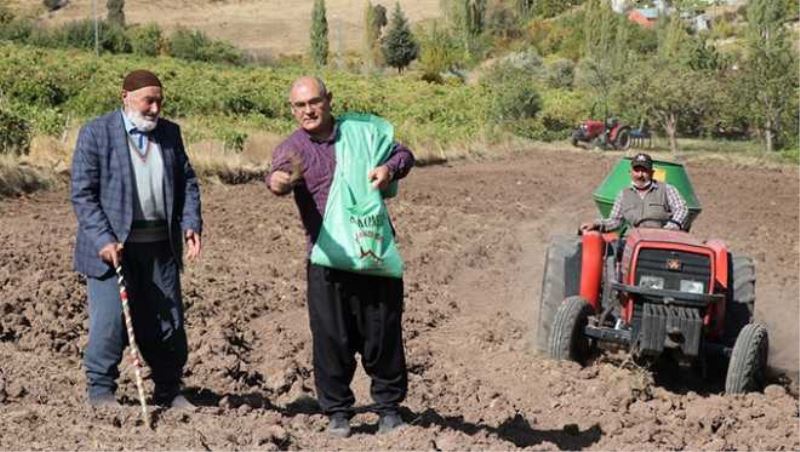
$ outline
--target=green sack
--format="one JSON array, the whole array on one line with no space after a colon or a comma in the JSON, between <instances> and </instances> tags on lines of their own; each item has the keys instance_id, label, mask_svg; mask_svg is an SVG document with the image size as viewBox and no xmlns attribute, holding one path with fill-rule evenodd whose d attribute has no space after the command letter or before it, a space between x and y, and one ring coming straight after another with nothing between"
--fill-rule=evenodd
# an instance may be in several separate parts
<instances>
[{"instance_id":1,"label":"green sack","mask_svg":"<svg viewBox=\"0 0 800 452\"><path fill-rule=\"evenodd\" d=\"M388 160L394 144L393 126L377 116L356 114L346 114L337 119L339 133L335 144L336 166L320 232L312 251L310 259L313 264L364 274L401 278L403 273L403 262L396 247L388 212L383 199L397 194L397 181L392 182L388 188L382 192L373 188L367 177L368 171L383 164Z\"/></svg>"}]
</instances>

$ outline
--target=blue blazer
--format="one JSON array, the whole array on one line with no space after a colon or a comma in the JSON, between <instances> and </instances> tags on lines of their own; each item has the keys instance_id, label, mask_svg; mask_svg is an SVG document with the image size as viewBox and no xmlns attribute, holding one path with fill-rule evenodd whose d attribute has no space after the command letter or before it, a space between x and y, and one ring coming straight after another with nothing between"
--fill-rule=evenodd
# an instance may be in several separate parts
<instances>
[{"instance_id":1,"label":"blue blazer","mask_svg":"<svg viewBox=\"0 0 800 452\"><path fill-rule=\"evenodd\" d=\"M92 120L80 130L73 157L71 179L71 199L78 222L74 259L75 270L88 276L99 277L113 270L110 265L101 260L98 254L101 248L112 242L125 243L130 232L133 219L133 195L135 188L126 132L121 111L117 110ZM181 264L184 231L191 229L198 233L202 232L200 193L195 173L186 154L178 124L160 118L153 132L153 139L160 145L164 164L164 193L171 249L177 261Z\"/></svg>"}]
</instances>

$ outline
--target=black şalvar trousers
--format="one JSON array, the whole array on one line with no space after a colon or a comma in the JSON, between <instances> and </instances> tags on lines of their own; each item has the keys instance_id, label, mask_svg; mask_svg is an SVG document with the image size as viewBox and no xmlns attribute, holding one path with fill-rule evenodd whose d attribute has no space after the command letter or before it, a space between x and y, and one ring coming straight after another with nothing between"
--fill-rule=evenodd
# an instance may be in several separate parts
<instances>
[{"instance_id":1,"label":"black \u015falvar trousers","mask_svg":"<svg viewBox=\"0 0 800 452\"><path fill-rule=\"evenodd\" d=\"M371 396L375 404L375 411L381 414L396 410L406 396L408 383L402 333L403 279L358 274L333 269L308 263L307 271L309 320L313 339L313 361L317 398L322 411L329 415L340 412L350 415L356 398L350 388L356 367L355 353L359 353L366 373L371 379Z\"/></svg>"}]
</instances>

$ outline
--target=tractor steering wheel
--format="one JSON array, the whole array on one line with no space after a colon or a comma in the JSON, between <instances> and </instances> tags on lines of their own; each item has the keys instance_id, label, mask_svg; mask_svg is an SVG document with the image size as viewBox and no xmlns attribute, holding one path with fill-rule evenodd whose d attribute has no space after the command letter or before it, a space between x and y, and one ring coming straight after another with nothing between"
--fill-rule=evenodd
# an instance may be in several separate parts
<instances>
[{"instance_id":1,"label":"tractor steering wheel","mask_svg":"<svg viewBox=\"0 0 800 452\"><path fill-rule=\"evenodd\" d=\"M633 227L638 227L643 223L650 221L654 222L658 222L662 227L666 225L669 221L668 219L654 218L643 218L636 221L633 225Z\"/></svg>"}]
</instances>

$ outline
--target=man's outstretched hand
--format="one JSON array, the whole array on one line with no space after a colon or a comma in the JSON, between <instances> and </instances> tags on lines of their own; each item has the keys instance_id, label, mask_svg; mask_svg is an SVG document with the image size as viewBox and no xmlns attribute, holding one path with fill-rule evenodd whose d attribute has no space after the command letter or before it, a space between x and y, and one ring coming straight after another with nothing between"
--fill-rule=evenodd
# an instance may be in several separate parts
<instances>
[{"instance_id":1,"label":"man's outstretched hand","mask_svg":"<svg viewBox=\"0 0 800 452\"><path fill-rule=\"evenodd\" d=\"M392 177L391 172L386 165L382 165L373 169L369 171L367 176L369 181L372 182L372 187L381 190L385 190L389 186Z\"/></svg>"}]
</instances>

